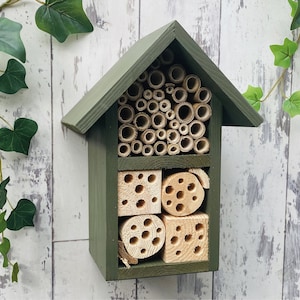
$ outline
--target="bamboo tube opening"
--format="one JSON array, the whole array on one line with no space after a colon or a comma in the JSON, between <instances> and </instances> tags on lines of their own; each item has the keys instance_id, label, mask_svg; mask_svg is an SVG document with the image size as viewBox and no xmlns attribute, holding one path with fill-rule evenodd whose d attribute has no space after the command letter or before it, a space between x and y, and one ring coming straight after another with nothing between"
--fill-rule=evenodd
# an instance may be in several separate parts
<instances>
[{"instance_id":1,"label":"bamboo tube opening","mask_svg":"<svg viewBox=\"0 0 300 300\"><path fill-rule=\"evenodd\" d=\"M161 128L156 131L156 135L159 140L166 140L167 136L167 131L165 129Z\"/></svg>"},{"instance_id":2,"label":"bamboo tube opening","mask_svg":"<svg viewBox=\"0 0 300 300\"><path fill-rule=\"evenodd\" d=\"M180 125L179 121L176 119L172 119L174 120L170 120L169 124L169 128L172 129L179 129Z\"/></svg>"},{"instance_id":3,"label":"bamboo tube opening","mask_svg":"<svg viewBox=\"0 0 300 300\"><path fill-rule=\"evenodd\" d=\"M180 135L178 131L174 129L171 129L167 130L167 142L171 144L175 144L179 142L180 140Z\"/></svg>"},{"instance_id":4,"label":"bamboo tube opening","mask_svg":"<svg viewBox=\"0 0 300 300\"><path fill-rule=\"evenodd\" d=\"M201 84L200 78L196 75L192 74L190 74L186 76L183 82L183 87L186 91L190 93L194 93L200 88Z\"/></svg>"},{"instance_id":5,"label":"bamboo tube opening","mask_svg":"<svg viewBox=\"0 0 300 300\"><path fill-rule=\"evenodd\" d=\"M204 122L210 119L210 118L212 114L212 110L210 105L205 103L195 103L193 106L195 113L195 118L200 121Z\"/></svg>"},{"instance_id":6,"label":"bamboo tube opening","mask_svg":"<svg viewBox=\"0 0 300 300\"><path fill-rule=\"evenodd\" d=\"M148 100L152 99L153 95L153 92L149 89L145 89L147 90L144 90L143 94L143 98L147 100Z\"/></svg>"},{"instance_id":7,"label":"bamboo tube opening","mask_svg":"<svg viewBox=\"0 0 300 300\"><path fill-rule=\"evenodd\" d=\"M135 105L136 109L136 110L140 112L145 110L147 107L147 101L145 99L141 98L137 100Z\"/></svg>"},{"instance_id":8,"label":"bamboo tube opening","mask_svg":"<svg viewBox=\"0 0 300 300\"><path fill-rule=\"evenodd\" d=\"M155 143L153 142L155 142L157 138L154 130L152 129L148 129L144 131L141 135L141 139L144 144L148 144L151 145Z\"/></svg>"},{"instance_id":9,"label":"bamboo tube opening","mask_svg":"<svg viewBox=\"0 0 300 300\"><path fill-rule=\"evenodd\" d=\"M163 65L168 65L172 63L173 63L174 59L174 55L173 51L169 48L166 48L163 52L159 57L160 60Z\"/></svg>"},{"instance_id":10,"label":"bamboo tube opening","mask_svg":"<svg viewBox=\"0 0 300 300\"><path fill-rule=\"evenodd\" d=\"M189 131L189 128L187 124L183 123L181 125L180 123L179 129L179 133L182 135L187 135Z\"/></svg>"},{"instance_id":11,"label":"bamboo tube opening","mask_svg":"<svg viewBox=\"0 0 300 300\"><path fill-rule=\"evenodd\" d=\"M152 63L150 66L150 68L155 69L159 69L161 65L161 62L157 57Z\"/></svg>"},{"instance_id":12,"label":"bamboo tube opening","mask_svg":"<svg viewBox=\"0 0 300 300\"><path fill-rule=\"evenodd\" d=\"M166 83L165 86L165 91L166 93L171 95L173 92L175 88L175 84L173 83Z\"/></svg>"},{"instance_id":13,"label":"bamboo tube opening","mask_svg":"<svg viewBox=\"0 0 300 300\"><path fill-rule=\"evenodd\" d=\"M141 84L139 82L135 82L127 89L126 94L128 97L128 99L132 101L136 101L137 99L141 98L143 92L143 88Z\"/></svg>"},{"instance_id":14,"label":"bamboo tube opening","mask_svg":"<svg viewBox=\"0 0 300 300\"><path fill-rule=\"evenodd\" d=\"M152 127L156 129L163 128L166 126L167 120L165 116L162 112L158 112L156 113L151 116L152 126Z\"/></svg>"},{"instance_id":15,"label":"bamboo tube opening","mask_svg":"<svg viewBox=\"0 0 300 300\"><path fill-rule=\"evenodd\" d=\"M189 129L189 135L194 139L198 139L202 137L205 133L206 129L205 125L200 121L198 120L194 120L188 125Z\"/></svg>"},{"instance_id":16,"label":"bamboo tube opening","mask_svg":"<svg viewBox=\"0 0 300 300\"><path fill-rule=\"evenodd\" d=\"M143 144L140 140L134 140L133 142L132 140L131 147L131 152L134 154L140 154L142 152Z\"/></svg>"},{"instance_id":17,"label":"bamboo tube opening","mask_svg":"<svg viewBox=\"0 0 300 300\"><path fill-rule=\"evenodd\" d=\"M186 136L182 136L180 139L179 145L181 152L189 152L193 149L194 145L194 142L192 137L188 135Z\"/></svg>"},{"instance_id":18,"label":"bamboo tube opening","mask_svg":"<svg viewBox=\"0 0 300 300\"><path fill-rule=\"evenodd\" d=\"M170 110L166 112L166 118L169 120L173 120L176 116L174 110Z\"/></svg>"},{"instance_id":19,"label":"bamboo tube opening","mask_svg":"<svg viewBox=\"0 0 300 300\"><path fill-rule=\"evenodd\" d=\"M209 151L209 147L210 147L208 139L204 137L203 137L199 139L194 142L194 152L198 154L203 154L208 152Z\"/></svg>"},{"instance_id":20,"label":"bamboo tube opening","mask_svg":"<svg viewBox=\"0 0 300 300\"><path fill-rule=\"evenodd\" d=\"M119 128L119 140L122 142L128 143L133 141L137 136L137 130L133 125L129 124L122 124Z\"/></svg>"},{"instance_id":21,"label":"bamboo tube opening","mask_svg":"<svg viewBox=\"0 0 300 300\"><path fill-rule=\"evenodd\" d=\"M153 99L158 100L156 101L160 101L164 99L165 98L165 94L163 90L161 89L157 89L153 91Z\"/></svg>"},{"instance_id":22,"label":"bamboo tube opening","mask_svg":"<svg viewBox=\"0 0 300 300\"><path fill-rule=\"evenodd\" d=\"M166 112L170 110L171 108L171 102L169 100L165 99L163 100L159 103L159 108L162 112Z\"/></svg>"},{"instance_id":23,"label":"bamboo tube opening","mask_svg":"<svg viewBox=\"0 0 300 300\"><path fill-rule=\"evenodd\" d=\"M154 149L152 145L151 145L145 144L147 145L143 145L142 154L142 155L147 156L152 156L154 153Z\"/></svg>"},{"instance_id":24,"label":"bamboo tube opening","mask_svg":"<svg viewBox=\"0 0 300 300\"><path fill-rule=\"evenodd\" d=\"M149 73L148 80L147 79L149 87L153 88L154 89L159 89L164 85L165 81L165 75L159 70L153 70L153 71Z\"/></svg>"},{"instance_id":25,"label":"bamboo tube opening","mask_svg":"<svg viewBox=\"0 0 300 300\"><path fill-rule=\"evenodd\" d=\"M151 114L157 113L159 110L159 104L157 100L151 99L153 100L149 100L147 104L147 111Z\"/></svg>"},{"instance_id":26,"label":"bamboo tube opening","mask_svg":"<svg viewBox=\"0 0 300 300\"><path fill-rule=\"evenodd\" d=\"M127 102L128 98L126 94L123 94L123 96L122 94L118 100L118 104L121 105L125 105Z\"/></svg>"},{"instance_id":27,"label":"bamboo tube opening","mask_svg":"<svg viewBox=\"0 0 300 300\"><path fill-rule=\"evenodd\" d=\"M192 104L188 102L184 102L177 104L174 109L177 120L181 123L190 123L194 118L194 112Z\"/></svg>"},{"instance_id":28,"label":"bamboo tube opening","mask_svg":"<svg viewBox=\"0 0 300 300\"><path fill-rule=\"evenodd\" d=\"M133 121L134 124L138 131L143 131L150 127L151 123L151 121L150 116L145 113L141 112L137 114L136 115Z\"/></svg>"},{"instance_id":29,"label":"bamboo tube opening","mask_svg":"<svg viewBox=\"0 0 300 300\"><path fill-rule=\"evenodd\" d=\"M121 157L126 157L130 155L131 151L130 145L127 143L119 143L118 146L118 155Z\"/></svg>"},{"instance_id":30,"label":"bamboo tube opening","mask_svg":"<svg viewBox=\"0 0 300 300\"><path fill-rule=\"evenodd\" d=\"M167 152L167 144L165 142L161 141L157 141L154 145L154 151L156 155L161 156L166 154Z\"/></svg>"},{"instance_id":31,"label":"bamboo tube opening","mask_svg":"<svg viewBox=\"0 0 300 300\"><path fill-rule=\"evenodd\" d=\"M148 73L149 72L145 71L138 77L137 81L138 81L142 83L146 81L148 77Z\"/></svg>"},{"instance_id":32,"label":"bamboo tube opening","mask_svg":"<svg viewBox=\"0 0 300 300\"><path fill-rule=\"evenodd\" d=\"M188 95L187 91L183 88L182 87L178 87L174 89L172 94L172 98L174 102L178 103L185 102L187 99Z\"/></svg>"},{"instance_id":33,"label":"bamboo tube opening","mask_svg":"<svg viewBox=\"0 0 300 300\"><path fill-rule=\"evenodd\" d=\"M168 144L167 146L168 150L167 150L169 155L176 155L180 153L180 149L179 144Z\"/></svg>"},{"instance_id":34,"label":"bamboo tube opening","mask_svg":"<svg viewBox=\"0 0 300 300\"><path fill-rule=\"evenodd\" d=\"M181 65L176 64L174 65L172 65L169 69L168 74L170 81L177 84L182 83L186 75L186 71L185 70Z\"/></svg>"},{"instance_id":35,"label":"bamboo tube opening","mask_svg":"<svg viewBox=\"0 0 300 300\"><path fill-rule=\"evenodd\" d=\"M194 101L197 102L203 103L207 103L211 100L212 94L210 90L204 87L200 87L196 92L194 95Z\"/></svg>"},{"instance_id":36,"label":"bamboo tube opening","mask_svg":"<svg viewBox=\"0 0 300 300\"><path fill-rule=\"evenodd\" d=\"M130 105L124 104L126 105L123 105L119 106L118 111L118 120L122 123L131 123L133 120L135 114L134 111L133 107Z\"/></svg>"}]
</instances>

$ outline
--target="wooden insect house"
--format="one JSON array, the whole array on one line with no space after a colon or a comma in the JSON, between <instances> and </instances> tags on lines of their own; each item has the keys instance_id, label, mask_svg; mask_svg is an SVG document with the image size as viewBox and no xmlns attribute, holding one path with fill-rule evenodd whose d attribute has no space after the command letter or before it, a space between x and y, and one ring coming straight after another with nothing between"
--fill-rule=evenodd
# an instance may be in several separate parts
<instances>
[{"instance_id":1,"label":"wooden insect house","mask_svg":"<svg viewBox=\"0 0 300 300\"><path fill-rule=\"evenodd\" d=\"M221 125L244 126L257 126L263 121L231 83L205 54L181 26L178 22L174 21L138 41L79 102L61 121L73 130L82 134L87 133L89 164L89 218L90 252L107 281L112 280L167 275L217 270L218 266L219 254L220 175L221 159Z\"/></svg>"}]
</instances>

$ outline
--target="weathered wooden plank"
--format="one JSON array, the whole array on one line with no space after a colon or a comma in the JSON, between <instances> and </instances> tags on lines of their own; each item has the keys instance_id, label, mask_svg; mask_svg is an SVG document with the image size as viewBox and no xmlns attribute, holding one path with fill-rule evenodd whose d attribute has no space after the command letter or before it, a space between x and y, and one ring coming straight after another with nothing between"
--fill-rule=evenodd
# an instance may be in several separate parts
<instances>
[{"instance_id":1,"label":"weathered wooden plank","mask_svg":"<svg viewBox=\"0 0 300 300\"><path fill-rule=\"evenodd\" d=\"M281 98L275 94L263 105L262 113L265 121L259 129L223 129L222 154L224 158L222 162L221 217L220 248L220 271L215 273L214 288L214 299L280 299L282 292L282 274L283 262L285 205L287 162L286 151L288 144L288 138L287 134L289 123L285 115L281 113ZM245 3L244 1L222 1L222 7L220 57L220 67L225 73L241 91L246 90L248 84L261 86L267 91L276 79L276 69L273 65L273 58L269 50L269 42L280 43L289 28L288 20L289 8L288 3L268 1L253 1ZM285 16L281 20L278 16ZM257 289L261 285L264 289Z\"/></svg>"}]
</instances>

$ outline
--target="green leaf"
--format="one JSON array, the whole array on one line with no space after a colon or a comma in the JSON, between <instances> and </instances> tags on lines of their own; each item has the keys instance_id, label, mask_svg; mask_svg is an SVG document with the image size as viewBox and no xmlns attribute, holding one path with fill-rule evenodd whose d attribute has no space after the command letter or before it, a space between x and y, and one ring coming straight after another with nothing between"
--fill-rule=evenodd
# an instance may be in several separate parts
<instances>
[{"instance_id":1,"label":"green leaf","mask_svg":"<svg viewBox=\"0 0 300 300\"><path fill-rule=\"evenodd\" d=\"M6 238L4 237L1 244L0 245L0 252L2 255L4 260L3 263L3 267L7 267L8 265L9 260L7 255L10 249L10 241Z\"/></svg>"},{"instance_id":2,"label":"green leaf","mask_svg":"<svg viewBox=\"0 0 300 300\"><path fill-rule=\"evenodd\" d=\"M290 98L283 102L283 110L289 114L291 118L297 115L300 115L300 91L296 91L296 92L292 94Z\"/></svg>"},{"instance_id":3,"label":"green leaf","mask_svg":"<svg viewBox=\"0 0 300 300\"><path fill-rule=\"evenodd\" d=\"M0 91L5 93L8 94L13 94L17 92L21 89L24 88L28 88L25 82L25 79L26 71L23 65L16 60L11 58L8 62L7 67L3 75L0 76Z\"/></svg>"},{"instance_id":4,"label":"green leaf","mask_svg":"<svg viewBox=\"0 0 300 300\"><path fill-rule=\"evenodd\" d=\"M292 41L287 38L285 38L284 43L283 45L271 45L270 48L274 55L275 56L274 65L284 67L282 68L287 68L290 66L291 62L291 58L294 54L298 48L298 44L297 43Z\"/></svg>"},{"instance_id":5,"label":"green leaf","mask_svg":"<svg viewBox=\"0 0 300 300\"><path fill-rule=\"evenodd\" d=\"M33 220L36 210L34 203L27 199L20 199L16 207L11 213L7 220L7 228L14 231L19 230L22 228L26 226L34 226Z\"/></svg>"},{"instance_id":6,"label":"green leaf","mask_svg":"<svg viewBox=\"0 0 300 300\"><path fill-rule=\"evenodd\" d=\"M18 282L18 278L19 268L17 261L13 266L12 277L12 282Z\"/></svg>"},{"instance_id":7,"label":"green leaf","mask_svg":"<svg viewBox=\"0 0 300 300\"><path fill-rule=\"evenodd\" d=\"M261 99L263 96L263 92L261 88L259 87L254 87L250 85L249 84L247 90L244 94L243 92L243 95L250 105L257 111L261 110L260 109L261 103Z\"/></svg>"},{"instance_id":8,"label":"green leaf","mask_svg":"<svg viewBox=\"0 0 300 300\"><path fill-rule=\"evenodd\" d=\"M35 20L38 28L50 34L56 38L60 42L64 42L70 34L90 32L94 31L91 23L87 17L83 9L82 4L82 0L46 0L46 4L42 6L36 11Z\"/></svg>"},{"instance_id":9,"label":"green leaf","mask_svg":"<svg viewBox=\"0 0 300 300\"><path fill-rule=\"evenodd\" d=\"M293 0L288 0L288 1L290 5L292 10L291 11L291 16L294 17L298 6L298 2Z\"/></svg>"},{"instance_id":10,"label":"green leaf","mask_svg":"<svg viewBox=\"0 0 300 300\"><path fill-rule=\"evenodd\" d=\"M1 213L0 216L0 233L1 233L7 228L7 224L5 219L4 219L6 212L7 211L5 211Z\"/></svg>"},{"instance_id":11,"label":"green leaf","mask_svg":"<svg viewBox=\"0 0 300 300\"><path fill-rule=\"evenodd\" d=\"M0 128L0 149L6 151L13 151L25 154L27 155L32 137L34 136L37 131L38 127L37 123L32 120L24 118L20 118L15 121L14 126L14 131L7 128Z\"/></svg>"},{"instance_id":12,"label":"green leaf","mask_svg":"<svg viewBox=\"0 0 300 300\"><path fill-rule=\"evenodd\" d=\"M290 29L293 30L298 28L299 26L300 28L300 5L297 5L297 8L294 14L293 19L291 23Z\"/></svg>"},{"instance_id":13,"label":"green leaf","mask_svg":"<svg viewBox=\"0 0 300 300\"><path fill-rule=\"evenodd\" d=\"M6 202L7 198L7 193L6 186L9 182L10 181L10 177L6 178L5 180L0 183L0 209L2 209Z\"/></svg>"},{"instance_id":14,"label":"green leaf","mask_svg":"<svg viewBox=\"0 0 300 300\"><path fill-rule=\"evenodd\" d=\"M0 17L0 51L4 52L15 57L23 62L25 62L26 58L26 54L24 45L20 37L20 32L22 28L22 25L18 23L3 17Z\"/></svg>"}]
</instances>

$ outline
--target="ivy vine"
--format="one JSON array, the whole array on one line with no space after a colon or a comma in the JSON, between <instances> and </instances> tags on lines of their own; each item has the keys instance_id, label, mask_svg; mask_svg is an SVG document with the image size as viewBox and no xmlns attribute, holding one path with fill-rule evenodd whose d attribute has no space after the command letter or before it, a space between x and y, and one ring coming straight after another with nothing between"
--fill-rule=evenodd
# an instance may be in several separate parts
<instances>
[{"instance_id":1,"label":"ivy vine","mask_svg":"<svg viewBox=\"0 0 300 300\"><path fill-rule=\"evenodd\" d=\"M243 95L253 108L257 111L259 111L261 107L261 103L268 99L272 93L275 89L281 86L281 90L280 90L283 100L282 109L292 117L300 114L300 90L293 92L289 97L284 94L283 90L282 85L285 79L288 69L291 67L295 53L297 52L300 41L300 33L294 41L287 38L284 39L283 44L279 45L270 45L270 49L274 56L274 65L283 68L282 72L278 78L270 89L264 97L262 87L255 87L251 85L248 86L247 91ZM291 13L292 21L290 26L293 36L297 36L295 32L300 26L300 6L298 1L292 0L287 0L291 7Z\"/></svg>"},{"instance_id":2,"label":"ivy vine","mask_svg":"<svg viewBox=\"0 0 300 300\"><path fill-rule=\"evenodd\" d=\"M35 15L35 23L38 28L56 38L58 42L64 42L68 36L72 34L93 32L93 26L83 10L82 4L82 0L47 0L43 2L39 0L35 0L39 6ZM16 207L7 197L7 188L9 185L10 177L3 178L2 168L1 153L0 154L0 253L3 259L2 268L12 267L12 282L18 282L19 266L17 262L11 262L9 258L9 253L11 246L10 241L6 235L7 230L17 231L27 226L34 226L34 217L36 213L36 206L31 200L23 198L17 201ZM16 94L19 90L28 88L25 81L26 73L26 69L24 65L26 62L26 51L20 33L22 29L22 24L4 17L0 17L0 51L5 53L12 57L7 62L6 70L0 72L0 92L8 94ZM0 120L3 125L0 129L0 150L5 151L12 151L27 155L30 148L31 141L38 129L38 124L33 120L25 118L17 118L12 126L0 112ZM0 7L1 10L22 1L23 0L6 0Z\"/></svg>"}]
</instances>

